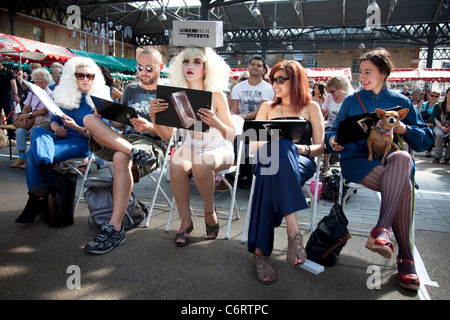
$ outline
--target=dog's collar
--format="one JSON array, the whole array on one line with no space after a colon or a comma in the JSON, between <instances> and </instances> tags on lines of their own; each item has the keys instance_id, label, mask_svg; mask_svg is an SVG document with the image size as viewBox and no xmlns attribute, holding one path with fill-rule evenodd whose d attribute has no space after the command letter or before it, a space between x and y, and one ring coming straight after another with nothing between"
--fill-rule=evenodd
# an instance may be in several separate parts
<instances>
[{"instance_id":1,"label":"dog's collar","mask_svg":"<svg viewBox=\"0 0 450 320\"><path fill-rule=\"evenodd\" d=\"M390 130L386 130L382 128L382 120L379 120L376 125L376 130L382 133L385 133L387 135L393 135L393 129Z\"/></svg>"}]
</instances>

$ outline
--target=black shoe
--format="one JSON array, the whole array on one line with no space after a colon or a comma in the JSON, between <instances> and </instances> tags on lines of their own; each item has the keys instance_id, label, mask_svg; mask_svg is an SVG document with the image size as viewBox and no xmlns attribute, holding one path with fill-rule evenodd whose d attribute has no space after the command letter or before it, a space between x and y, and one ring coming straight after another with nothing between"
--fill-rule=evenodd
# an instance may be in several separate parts
<instances>
[{"instance_id":1,"label":"black shoe","mask_svg":"<svg viewBox=\"0 0 450 320\"><path fill-rule=\"evenodd\" d=\"M40 202L39 198L36 197L30 193L29 198L25 207L21 214L16 218L15 222L18 223L33 223L36 217L39 215L40 211Z\"/></svg>"},{"instance_id":2,"label":"black shoe","mask_svg":"<svg viewBox=\"0 0 450 320\"><path fill-rule=\"evenodd\" d=\"M130 155L130 160L137 165L137 167L140 177L143 177L148 174L155 170L157 166L156 167L157 160L154 156L147 152L146 151L133 148Z\"/></svg>"}]
</instances>

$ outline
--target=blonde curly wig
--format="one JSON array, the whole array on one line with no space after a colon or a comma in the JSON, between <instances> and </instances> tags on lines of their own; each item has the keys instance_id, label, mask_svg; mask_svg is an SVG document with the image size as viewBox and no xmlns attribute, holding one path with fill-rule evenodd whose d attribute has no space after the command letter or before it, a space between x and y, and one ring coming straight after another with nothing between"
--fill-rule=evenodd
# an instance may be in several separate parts
<instances>
[{"instance_id":1,"label":"blonde curly wig","mask_svg":"<svg viewBox=\"0 0 450 320\"><path fill-rule=\"evenodd\" d=\"M68 110L78 109L82 95L81 91L79 91L76 80L75 75L76 70L81 67L87 67L91 69L91 72L95 74L92 86L88 94L107 100L111 100L110 93L110 89L106 86L104 78L100 69L92 59L81 57L73 57L64 65L59 85L55 89L53 93L53 99L57 105ZM92 107L94 106L91 99L88 96L86 100Z\"/></svg>"},{"instance_id":2,"label":"blonde curly wig","mask_svg":"<svg viewBox=\"0 0 450 320\"><path fill-rule=\"evenodd\" d=\"M220 92L229 91L229 87L228 85L231 72L230 68L223 58L218 55L212 48L198 47L188 47L171 60L170 65L170 79L171 85L178 87L188 88L188 83L185 78L183 72L183 61L187 59L199 59L205 64L205 76L204 80L205 90L213 92Z\"/></svg>"}]
</instances>

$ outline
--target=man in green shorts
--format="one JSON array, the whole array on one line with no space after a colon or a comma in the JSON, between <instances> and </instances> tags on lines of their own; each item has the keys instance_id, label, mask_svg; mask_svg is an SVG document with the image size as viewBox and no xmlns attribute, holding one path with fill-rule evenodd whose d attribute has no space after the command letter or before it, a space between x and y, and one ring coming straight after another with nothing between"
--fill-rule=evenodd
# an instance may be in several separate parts
<instances>
[{"instance_id":1,"label":"man in green shorts","mask_svg":"<svg viewBox=\"0 0 450 320\"><path fill-rule=\"evenodd\" d=\"M110 221L102 226L102 230L90 243L86 244L85 249L89 254L104 254L125 242L125 232L122 223L128 204L133 187L134 179L138 179L155 170L164 159L166 148L164 141L159 137L154 129L149 116L149 107L150 101L156 98L156 88L158 83L160 72L164 66L160 52L154 49L148 48L139 53L137 59L137 69L142 81L129 84L125 89L121 103L135 109L139 117L130 119L132 127L111 121L110 124L116 128L123 131L121 135L107 124L100 117L95 114L85 118L84 123L91 135L89 145L90 151L95 153L99 157L108 161L113 161L114 174L113 187L113 212Z\"/></svg>"}]
</instances>

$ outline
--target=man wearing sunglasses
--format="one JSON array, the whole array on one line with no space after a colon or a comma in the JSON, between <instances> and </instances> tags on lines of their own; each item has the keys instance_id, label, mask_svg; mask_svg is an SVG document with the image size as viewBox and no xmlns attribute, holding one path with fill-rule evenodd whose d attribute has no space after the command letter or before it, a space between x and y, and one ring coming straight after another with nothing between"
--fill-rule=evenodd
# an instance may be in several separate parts
<instances>
[{"instance_id":1,"label":"man wearing sunglasses","mask_svg":"<svg viewBox=\"0 0 450 320\"><path fill-rule=\"evenodd\" d=\"M155 170L164 159L166 148L165 144L155 131L149 115L149 105L151 100L155 99L157 86L160 72L164 66L160 52L154 49L148 48L139 53L137 59L137 68L141 81L132 83L125 88L122 98L121 103L135 109L139 118L130 118L131 126L110 122L116 129L123 130L122 135L103 122L101 118L95 115L85 118L84 124L91 134L90 150L102 159L113 162L114 171L113 190L113 212L109 223L104 225L99 235L91 242L86 245L85 249L88 253L97 255L106 253L125 242L125 237L122 222L128 205L134 182Z\"/></svg>"}]
</instances>

